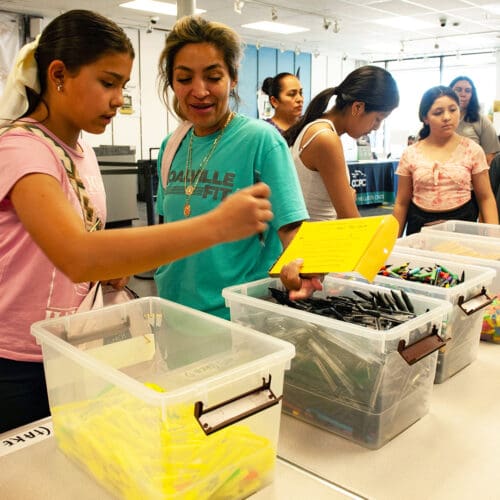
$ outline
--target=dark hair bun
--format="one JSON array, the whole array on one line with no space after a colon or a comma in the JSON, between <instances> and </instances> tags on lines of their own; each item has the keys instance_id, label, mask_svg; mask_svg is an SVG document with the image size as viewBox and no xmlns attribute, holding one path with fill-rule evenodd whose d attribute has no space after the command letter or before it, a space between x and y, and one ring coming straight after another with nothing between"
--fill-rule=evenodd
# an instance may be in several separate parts
<instances>
[{"instance_id":1,"label":"dark hair bun","mask_svg":"<svg viewBox=\"0 0 500 500\"><path fill-rule=\"evenodd\" d=\"M273 77L268 77L264 79L262 86L262 91L269 96L273 95L272 94L272 90L274 79Z\"/></svg>"}]
</instances>

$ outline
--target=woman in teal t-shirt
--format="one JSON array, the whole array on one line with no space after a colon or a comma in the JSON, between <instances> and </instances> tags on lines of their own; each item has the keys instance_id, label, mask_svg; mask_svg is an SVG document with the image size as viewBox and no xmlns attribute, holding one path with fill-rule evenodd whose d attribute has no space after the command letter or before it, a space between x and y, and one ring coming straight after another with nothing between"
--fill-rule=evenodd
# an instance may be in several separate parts
<instances>
[{"instance_id":1,"label":"woman in teal t-shirt","mask_svg":"<svg viewBox=\"0 0 500 500\"><path fill-rule=\"evenodd\" d=\"M289 150L279 133L263 122L234 113L230 108L231 97L237 99L238 66L241 58L241 43L237 34L227 26L188 15L177 22L168 36L160 60L160 77L165 98L172 89L174 94L173 110L182 119L193 124L178 147L169 169L166 185L158 185L157 211L168 223L203 213L218 205L227 195L261 180L270 186L274 218L265 234L245 239L235 244L224 244L159 268L155 276L158 292L161 297L225 318L230 317L221 293L225 287L266 277L272 264L292 238L299 226L308 216ZM321 286L317 280L303 280L301 294ZM162 144L158 161L160 167L170 135Z\"/></svg>"}]
</instances>

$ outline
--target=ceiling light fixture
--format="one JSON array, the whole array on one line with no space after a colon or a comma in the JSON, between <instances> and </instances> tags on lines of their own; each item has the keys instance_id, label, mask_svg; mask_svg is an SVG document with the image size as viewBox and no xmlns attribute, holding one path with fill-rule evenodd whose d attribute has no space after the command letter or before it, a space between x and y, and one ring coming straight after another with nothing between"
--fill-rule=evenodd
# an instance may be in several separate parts
<instances>
[{"instance_id":1,"label":"ceiling light fixture","mask_svg":"<svg viewBox=\"0 0 500 500\"><path fill-rule=\"evenodd\" d=\"M177 16L177 5L156 0L132 0L120 4L120 7L143 11L147 12L151 12L171 16ZM200 9L195 9L195 14L201 14L206 12L206 10Z\"/></svg>"},{"instance_id":2,"label":"ceiling light fixture","mask_svg":"<svg viewBox=\"0 0 500 500\"><path fill-rule=\"evenodd\" d=\"M244 1L242 0L234 0L234 12L240 14L242 14L242 12L244 5Z\"/></svg>"},{"instance_id":3,"label":"ceiling light fixture","mask_svg":"<svg viewBox=\"0 0 500 500\"><path fill-rule=\"evenodd\" d=\"M338 19L335 19L334 22L333 26L332 31L336 34L340 32L340 23Z\"/></svg>"},{"instance_id":4,"label":"ceiling light fixture","mask_svg":"<svg viewBox=\"0 0 500 500\"><path fill-rule=\"evenodd\" d=\"M295 52L294 50L296 56L299 56L301 53L301 51L299 47L297 45L295 48Z\"/></svg>"},{"instance_id":5,"label":"ceiling light fixture","mask_svg":"<svg viewBox=\"0 0 500 500\"><path fill-rule=\"evenodd\" d=\"M330 27L332 23L332 20L325 17L323 19L323 26L324 30L328 30Z\"/></svg>"},{"instance_id":6,"label":"ceiling light fixture","mask_svg":"<svg viewBox=\"0 0 500 500\"><path fill-rule=\"evenodd\" d=\"M278 19L278 15L277 11L275 7L272 7L271 10L271 20L273 21L277 21Z\"/></svg>"}]
</instances>

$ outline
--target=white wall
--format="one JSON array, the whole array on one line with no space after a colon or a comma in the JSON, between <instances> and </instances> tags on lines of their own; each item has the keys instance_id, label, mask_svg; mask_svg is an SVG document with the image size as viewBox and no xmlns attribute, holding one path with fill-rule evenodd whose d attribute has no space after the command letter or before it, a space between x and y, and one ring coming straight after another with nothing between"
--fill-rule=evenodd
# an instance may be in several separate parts
<instances>
[{"instance_id":1,"label":"white wall","mask_svg":"<svg viewBox=\"0 0 500 500\"><path fill-rule=\"evenodd\" d=\"M83 133L85 140L93 146L106 145L129 145L136 149L136 159L149 159L149 148L160 146L161 142L167 133L167 114L164 106L160 101L156 87L156 80L158 59L163 46L164 35L160 32L148 33L134 29L124 28L133 45L136 57L133 66L130 80L123 93L130 96L132 104L131 113L119 112L111 124L103 134L97 135ZM157 157L155 152L152 157Z\"/></svg>"},{"instance_id":2,"label":"white wall","mask_svg":"<svg viewBox=\"0 0 500 500\"><path fill-rule=\"evenodd\" d=\"M345 59L339 55L321 55L312 58L311 67L311 98L313 97L323 90L329 87L333 87L339 84L349 73L355 69L357 65L357 61L352 59Z\"/></svg>"},{"instance_id":3,"label":"white wall","mask_svg":"<svg viewBox=\"0 0 500 500\"><path fill-rule=\"evenodd\" d=\"M0 94L2 93L11 67L13 62L20 47L20 15L5 13L0 12Z\"/></svg>"}]
</instances>

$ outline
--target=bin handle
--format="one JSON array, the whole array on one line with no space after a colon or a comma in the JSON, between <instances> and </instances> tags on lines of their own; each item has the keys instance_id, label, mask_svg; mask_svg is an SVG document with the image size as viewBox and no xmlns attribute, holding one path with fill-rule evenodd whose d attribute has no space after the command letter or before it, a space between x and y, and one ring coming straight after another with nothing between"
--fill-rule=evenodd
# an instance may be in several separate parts
<instances>
[{"instance_id":1,"label":"bin handle","mask_svg":"<svg viewBox=\"0 0 500 500\"><path fill-rule=\"evenodd\" d=\"M199 401L195 402L194 415L206 435L211 434L239 421L273 406L279 403L283 396L278 397L270 390L271 381L271 374L269 374L269 378L266 383L265 377L261 386L209 408L203 409L203 402Z\"/></svg>"},{"instance_id":2,"label":"bin handle","mask_svg":"<svg viewBox=\"0 0 500 500\"><path fill-rule=\"evenodd\" d=\"M484 286L483 286L480 292L466 301L463 295L458 298L458 305L467 316L471 315L483 308L487 306L493 302L493 298L489 297Z\"/></svg>"},{"instance_id":3,"label":"bin handle","mask_svg":"<svg viewBox=\"0 0 500 500\"><path fill-rule=\"evenodd\" d=\"M398 352L409 365L412 365L439 349L443 347L446 343L438 334L438 329L436 325L432 326L431 334L421 339L410 345L406 346L406 341L403 339L400 340L398 346Z\"/></svg>"}]
</instances>

